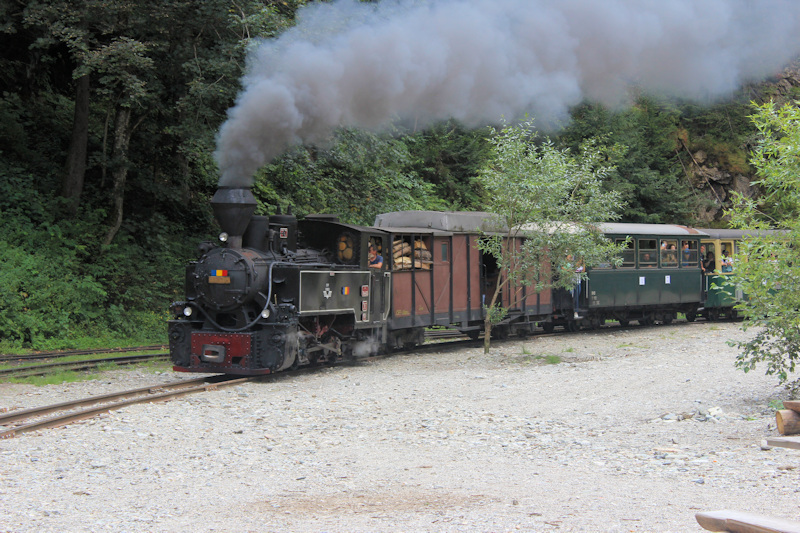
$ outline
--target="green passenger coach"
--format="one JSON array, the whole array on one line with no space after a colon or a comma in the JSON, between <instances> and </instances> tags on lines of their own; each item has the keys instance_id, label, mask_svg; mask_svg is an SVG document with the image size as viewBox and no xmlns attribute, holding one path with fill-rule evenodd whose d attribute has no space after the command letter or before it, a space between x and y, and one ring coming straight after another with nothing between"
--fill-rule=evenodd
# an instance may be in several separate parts
<instances>
[{"instance_id":1,"label":"green passenger coach","mask_svg":"<svg viewBox=\"0 0 800 533\"><path fill-rule=\"evenodd\" d=\"M599 227L606 237L618 243L627 242L620 266L596 266L588 270L588 281L582 284L579 306L583 314L583 320L595 327L608 320L617 320L624 326L635 320L644 325L649 325L658 321L669 325L681 311L690 320L694 320L703 303L703 280L700 258L700 242L708 235L695 229L678 225L607 223Z\"/></svg>"}]
</instances>

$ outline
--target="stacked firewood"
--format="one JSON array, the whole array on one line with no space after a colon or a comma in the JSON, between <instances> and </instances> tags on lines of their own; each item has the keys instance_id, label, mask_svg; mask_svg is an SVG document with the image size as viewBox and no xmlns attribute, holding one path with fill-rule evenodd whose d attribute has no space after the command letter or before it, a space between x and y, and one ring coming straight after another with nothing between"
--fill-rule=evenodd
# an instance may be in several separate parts
<instances>
[{"instance_id":1,"label":"stacked firewood","mask_svg":"<svg viewBox=\"0 0 800 533\"><path fill-rule=\"evenodd\" d=\"M800 401L789 401L787 400L783 402L784 409L776 411L776 416L777 430L783 435L793 435L800 434Z\"/></svg>"},{"instance_id":2,"label":"stacked firewood","mask_svg":"<svg viewBox=\"0 0 800 533\"><path fill-rule=\"evenodd\" d=\"M407 242L402 239L398 239L393 242L393 261L395 270L402 270L415 268L420 269L430 270L432 262L432 256L424 243L421 239L415 239L413 243Z\"/></svg>"}]
</instances>

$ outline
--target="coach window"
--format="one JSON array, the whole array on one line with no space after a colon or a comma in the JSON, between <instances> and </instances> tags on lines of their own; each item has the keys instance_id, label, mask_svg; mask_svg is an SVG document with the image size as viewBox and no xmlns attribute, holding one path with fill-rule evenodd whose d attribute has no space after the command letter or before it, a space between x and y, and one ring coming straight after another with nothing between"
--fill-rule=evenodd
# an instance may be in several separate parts
<instances>
[{"instance_id":1,"label":"coach window","mask_svg":"<svg viewBox=\"0 0 800 533\"><path fill-rule=\"evenodd\" d=\"M655 268L657 265L657 258L656 239L639 239L639 250L638 254L639 266L641 268Z\"/></svg>"},{"instance_id":2,"label":"coach window","mask_svg":"<svg viewBox=\"0 0 800 533\"><path fill-rule=\"evenodd\" d=\"M678 266L678 256L677 241L673 239L661 239L660 244L660 258L662 267L666 267L670 268Z\"/></svg>"},{"instance_id":3,"label":"coach window","mask_svg":"<svg viewBox=\"0 0 800 533\"><path fill-rule=\"evenodd\" d=\"M717 269L716 262L716 258L717 252L715 243L711 242L706 242L702 244L706 247L704 262L705 274L711 274Z\"/></svg>"},{"instance_id":4,"label":"coach window","mask_svg":"<svg viewBox=\"0 0 800 533\"><path fill-rule=\"evenodd\" d=\"M448 243L446 242L442 242L441 245L441 261L444 262L449 262Z\"/></svg>"},{"instance_id":5,"label":"coach window","mask_svg":"<svg viewBox=\"0 0 800 533\"><path fill-rule=\"evenodd\" d=\"M698 242L694 240L685 240L681 242L681 250L680 255L682 267L697 267L699 259L698 246Z\"/></svg>"},{"instance_id":6,"label":"coach window","mask_svg":"<svg viewBox=\"0 0 800 533\"><path fill-rule=\"evenodd\" d=\"M626 245L622 252L622 259L621 268L635 268L635 242L632 240L628 240L626 244L626 239L619 239L615 239L615 243L617 246Z\"/></svg>"},{"instance_id":7,"label":"coach window","mask_svg":"<svg viewBox=\"0 0 800 533\"><path fill-rule=\"evenodd\" d=\"M734 251L733 241L721 241L720 246L721 250L720 251L719 261L720 265L720 271L724 273L733 271L733 249Z\"/></svg>"}]
</instances>

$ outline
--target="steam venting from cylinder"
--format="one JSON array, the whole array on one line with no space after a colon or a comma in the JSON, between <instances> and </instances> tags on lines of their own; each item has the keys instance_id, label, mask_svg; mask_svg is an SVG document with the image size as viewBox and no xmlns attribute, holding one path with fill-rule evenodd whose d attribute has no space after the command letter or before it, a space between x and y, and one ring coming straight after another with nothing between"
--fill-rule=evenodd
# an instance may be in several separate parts
<instances>
[{"instance_id":1,"label":"steam venting from cylinder","mask_svg":"<svg viewBox=\"0 0 800 533\"><path fill-rule=\"evenodd\" d=\"M296 27L251 49L241 94L220 131L215 155L221 170L221 186L247 186L256 170L293 144L326 142L337 127L350 126L378 130L399 119L415 129L451 117L471 126L509 121L531 112L540 128L567 119L569 108L585 100L616 106L628 105L632 88L705 101L727 96L742 83L772 74L800 55L800 2L793 0L658 0L385 0L381 2L337 1L312 3L298 11Z\"/></svg>"}]
</instances>

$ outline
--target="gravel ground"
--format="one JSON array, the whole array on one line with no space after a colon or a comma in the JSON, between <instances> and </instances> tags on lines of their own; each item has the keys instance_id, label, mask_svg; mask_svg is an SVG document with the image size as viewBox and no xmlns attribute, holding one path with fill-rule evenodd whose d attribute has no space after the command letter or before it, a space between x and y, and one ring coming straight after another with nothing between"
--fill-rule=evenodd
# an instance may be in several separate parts
<instances>
[{"instance_id":1,"label":"gravel ground","mask_svg":"<svg viewBox=\"0 0 800 533\"><path fill-rule=\"evenodd\" d=\"M495 345L488 357L479 349L405 355L320 370L297 377L283 376L163 403L133 406L78 424L0 441L0 532L89 531L159 532L198 531L316 532L701 531L693 515L702 510L732 509L800 520L800 451L762 446L765 437L777 435L771 402L786 398L786 391L760 369L747 375L732 366L737 352L725 341L746 338L734 323L697 323L549 336ZM115 370L89 382L42 387L0 384L0 409L24 408L191 376Z\"/></svg>"}]
</instances>

